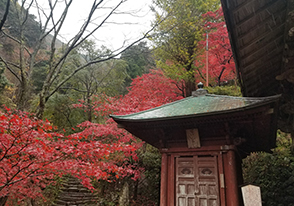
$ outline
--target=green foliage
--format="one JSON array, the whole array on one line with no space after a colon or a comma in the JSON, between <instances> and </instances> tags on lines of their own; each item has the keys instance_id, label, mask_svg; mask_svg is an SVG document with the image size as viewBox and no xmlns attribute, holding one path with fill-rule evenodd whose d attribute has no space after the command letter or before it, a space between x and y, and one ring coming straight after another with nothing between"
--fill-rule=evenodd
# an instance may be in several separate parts
<instances>
[{"instance_id":1,"label":"green foliage","mask_svg":"<svg viewBox=\"0 0 294 206\"><path fill-rule=\"evenodd\" d=\"M138 76L142 76L142 74L147 73L148 73L149 69L155 67L155 62L152 55L150 50L147 46L147 42L141 42L137 45L135 45L131 47L122 53L121 58L127 62L127 66L126 71L128 76L126 78L125 83L125 87L129 87L132 81L132 79L136 78Z\"/></svg>"},{"instance_id":2,"label":"green foliage","mask_svg":"<svg viewBox=\"0 0 294 206\"><path fill-rule=\"evenodd\" d=\"M32 74L32 82L34 93L36 93L36 94L42 90L43 84L47 74L48 62L46 61L40 61L34 66Z\"/></svg>"},{"instance_id":3,"label":"green foliage","mask_svg":"<svg viewBox=\"0 0 294 206\"><path fill-rule=\"evenodd\" d=\"M71 128L76 128L74 127L87 119L86 114L86 113L80 110L76 109L75 109L71 106L78 101L78 96L74 96L74 94L65 94L55 93L49 100L44 114L44 118L49 120L51 122L61 130L65 130L67 135L68 134L72 133L75 131Z\"/></svg>"},{"instance_id":4,"label":"green foliage","mask_svg":"<svg viewBox=\"0 0 294 206\"><path fill-rule=\"evenodd\" d=\"M6 8L6 0L0 0L0 8L6 9L4 8ZM4 13L4 11L2 11L2 9L1 10L0 14Z\"/></svg>"},{"instance_id":5,"label":"green foliage","mask_svg":"<svg viewBox=\"0 0 294 206\"><path fill-rule=\"evenodd\" d=\"M224 95L233 96L242 96L241 90L239 86L233 85L229 86L224 86L208 87L204 88L207 89L210 94Z\"/></svg>"},{"instance_id":6,"label":"green foliage","mask_svg":"<svg viewBox=\"0 0 294 206\"><path fill-rule=\"evenodd\" d=\"M126 76L126 69L127 65L125 61L120 59L112 59L110 60L94 64L93 64L78 72L59 89L47 102L44 117L60 128L64 128L68 132L73 132L72 128L84 121L97 122L100 118L93 115L93 107L92 102L95 95L105 94L109 96L116 96L122 94L125 89L124 84ZM64 68L56 78L58 79L57 83L66 78L78 66L87 63L87 62L100 57L109 55L109 50L103 46L97 50L94 41L86 41L70 54L68 61L64 64ZM47 70L47 63L44 61L34 67L33 77L35 77L33 83L36 93L39 92L43 85L43 81L46 76ZM78 103L80 99L87 106L82 110L74 108L73 105Z\"/></svg>"},{"instance_id":7,"label":"green foliage","mask_svg":"<svg viewBox=\"0 0 294 206\"><path fill-rule=\"evenodd\" d=\"M0 61L0 94L3 92L4 88L10 85L9 81L8 80L5 76L4 74L5 68L3 67L1 67L2 63Z\"/></svg>"},{"instance_id":8,"label":"green foliage","mask_svg":"<svg viewBox=\"0 0 294 206\"><path fill-rule=\"evenodd\" d=\"M194 62L203 50L199 44L204 37L204 32L203 28L204 24L202 20L202 15L208 11L214 11L220 6L218 1L214 0L205 1L201 0L154 0L155 5L156 21L163 21L157 28L151 39L156 46L155 53L157 67L163 69L168 76L178 81L183 80L186 82L192 82L194 88L188 88L192 91L195 90L195 74L199 75L198 68L196 67ZM188 91L188 96L190 95Z\"/></svg>"},{"instance_id":9,"label":"green foliage","mask_svg":"<svg viewBox=\"0 0 294 206\"><path fill-rule=\"evenodd\" d=\"M126 67L127 69L127 64L124 60L118 59L112 59L98 63L88 66L83 70L78 72L68 83L68 87L75 88L75 91L83 91L85 97L85 93L91 94L90 96L95 94L104 93L110 96L114 96L122 94L125 89L124 84L127 74ZM71 63L76 63L74 64L81 65L90 61L111 55L111 51L104 46L96 49L95 41L87 40L77 49L77 53L73 54ZM71 72L72 66L68 65L68 71L65 70L66 75Z\"/></svg>"},{"instance_id":10,"label":"green foliage","mask_svg":"<svg viewBox=\"0 0 294 206\"><path fill-rule=\"evenodd\" d=\"M121 60L111 60L101 64L102 72L100 78L101 86L100 93L104 93L110 96L114 96L119 95L124 93L125 89L125 80L127 76L126 73L127 64L125 61Z\"/></svg>"},{"instance_id":11,"label":"green foliage","mask_svg":"<svg viewBox=\"0 0 294 206\"><path fill-rule=\"evenodd\" d=\"M138 158L139 156L139 163L140 167L144 168L143 176L141 180L140 181L141 184L138 191L137 205L148 205L147 202L153 202L155 206L156 205L159 204L159 200L160 180L161 158L161 155L157 149L150 145L145 143L145 145L138 151L139 153Z\"/></svg>"},{"instance_id":12,"label":"green foliage","mask_svg":"<svg viewBox=\"0 0 294 206\"><path fill-rule=\"evenodd\" d=\"M12 95L9 93L12 93L12 86L13 86L6 77L4 73L5 69L6 68L2 67L2 63L0 63L0 104L1 106L4 105L8 106L12 108L15 106L12 102L11 98L8 96ZM9 94L11 95L8 95Z\"/></svg>"},{"instance_id":13,"label":"green foliage","mask_svg":"<svg viewBox=\"0 0 294 206\"><path fill-rule=\"evenodd\" d=\"M294 196L293 198L294 190L294 158L290 151L291 140L290 135L283 133L279 132L277 140L277 148L273 149L273 154L263 153L265 152L257 153L253 153L243 161L243 170L244 180L245 184L251 184L256 185L261 187L262 198L264 205L269 206L294 206Z\"/></svg>"}]
</instances>

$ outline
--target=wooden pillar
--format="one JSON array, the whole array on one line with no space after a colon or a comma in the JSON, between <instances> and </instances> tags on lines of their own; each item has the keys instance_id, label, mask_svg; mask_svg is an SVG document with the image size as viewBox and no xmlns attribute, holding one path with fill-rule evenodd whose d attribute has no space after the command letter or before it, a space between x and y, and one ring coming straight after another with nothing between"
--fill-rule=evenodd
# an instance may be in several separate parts
<instances>
[{"instance_id":1,"label":"wooden pillar","mask_svg":"<svg viewBox=\"0 0 294 206\"><path fill-rule=\"evenodd\" d=\"M172 153L171 155L168 155L168 173L167 182L168 180L167 187L167 205L175 205L175 201L174 203L175 197L174 198L175 194L175 157Z\"/></svg>"},{"instance_id":2,"label":"wooden pillar","mask_svg":"<svg viewBox=\"0 0 294 206\"><path fill-rule=\"evenodd\" d=\"M168 165L168 161L167 154L165 153L162 154L161 171L161 179L160 196L160 206L167 206L167 179Z\"/></svg>"},{"instance_id":3,"label":"wooden pillar","mask_svg":"<svg viewBox=\"0 0 294 206\"><path fill-rule=\"evenodd\" d=\"M235 151L233 150L228 150L226 156L226 166L225 172L226 172L225 176L226 188L226 193L227 199L226 197L227 205L228 206L239 206L239 192L237 176L236 160Z\"/></svg>"},{"instance_id":4,"label":"wooden pillar","mask_svg":"<svg viewBox=\"0 0 294 206\"><path fill-rule=\"evenodd\" d=\"M220 191L219 190L220 200L220 206L226 206L226 192L225 188L226 184L225 183L224 166L223 163L224 165L223 155L221 151L220 154L218 156L219 177L220 187L219 185Z\"/></svg>"}]
</instances>

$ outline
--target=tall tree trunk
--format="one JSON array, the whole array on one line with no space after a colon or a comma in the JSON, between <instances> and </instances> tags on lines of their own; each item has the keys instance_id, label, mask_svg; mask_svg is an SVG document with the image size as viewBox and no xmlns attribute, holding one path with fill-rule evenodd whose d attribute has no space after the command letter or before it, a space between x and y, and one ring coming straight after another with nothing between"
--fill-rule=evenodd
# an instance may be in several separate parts
<instances>
[{"instance_id":1,"label":"tall tree trunk","mask_svg":"<svg viewBox=\"0 0 294 206\"><path fill-rule=\"evenodd\" d=\"M19 58L20 63L19 67L20 71L20 84L18 89L17 100L17 108L20 110L25 110L25 109L27 106L29 89L27 76L26 75L26 70L25 72L26 67L24 57L24 44L25 43L21 42L20 47L20 54ZM21 38L23 35L23 30L21 30Z\"/></svg>"},{"instance_id":2,"label":"tall tree trunk","mask_svg":"<svg viewBox=\"0 0 294 206\"><path fill-rule=\"evenodd\" d=\"M133 199L135 202L137 200L138 196L138 192L139 180L135 180L134 184Z\"/></svg>"},{"instance_id":3,"label":"tall tree trunk","mask_svg":"<svg viewBox=\"0 0 294 206\"><path fill-rule=\"evenodd\" d=\"M126 181L123 186L121 194L119 200L119 206L128 206L130 205L129 200L129 185L127 181Z\"/></svg>"},{"instance_id":4,"label":"tall tree trunk","mask_svg":"<svg viewBox=\"0 0 294 206\"><path fill-rule=\"evenodd\" d=\"M218 77L218 86L221 86L221 78L225 69L227 68L225 67L223 67Z\"/></svg>"},{"instance_id":5,"label":"tall tree trunk","mask_svg":"<svg viewBox=\"0 0 294 206\"><path fill-rule=\"evenodd\" d=\"M292 143L290 147L290 150L293 156L294 156L294 128L293 128L291 132L291 135ZM294 127L294 125L292 126ZM293 122L293 124L294 124L294 123Z\"/></svg>"},{"instance_id":6,"label":"tall tree trunk","mask_svg":"<svg viewBox=\"0 0 294 206\"><path fill-rule=\"evenodd\" d=\"M188 97L192 95L192 92L196 90L196 86L194 73L191 74L190 72L188 80L185 83L185 93L186 91L185 97ZM186 69L188 72L193 71L193 63L190 63Z\"/></svg>"},{"instance_id":7,"label":"tall tree trunk","mask_svg":"<svg viewBox=\"0 0 294 206\"><path fill-rule=\"evenodd\" d=\"M22 83L21 81L19 86L18 86L16 105L17 105L17 109L21 110L25 110L27 106L28 98L28 86L27 82L25 78L22 78Z\"/></svg>"},{"instance_id":8,"label":"tall tree trunk","mask_svg":"<svg viewBox=\"0 0 294 206\"><path fill-rule=\"evenodd\" d=\"M48 96L50 90L50 86L53 74L51 70L50 74L47 75L42 87L42 89L39 94L39 104L37 108L36 115L37 118L42 119L45 109L46 104L50 96ZM50 64L52 64L53 60L51 60ZM50 65L50 69L52 66L53 65Z\"/></svg>"},{"instance_id":9,"label":"tall tree trunk","mask_svg":"<svg viewBox=\"0 0 294 206\"><path fill-rule=\"evenodd\" d=\"M4 197L0 197L0 206L5 206L6 202L8 198L8 196L2 196Z\"/></svg>"},{"instance_id":10,"label":"tall tree trunk","mask_svg":"<svg viewBox=\"0 0 294 206\"><path fill-rule=\"evenodd\" d=\"M37 108L36 115L36 116L38 119L42 119L43 117L43 116L45 109L46 100L45 96L45 92L46 91L42 90L39 95L39 104Z\"/></svg>"},{"instance_id":11,"label":"tall tree trunk","mask_svg":"<svg viewBox=\"0 0 294 206\"><path fill-rule=\"evenodd\" d=\"M196 90L196 85L195 81L187 81L185 84L185 90L186 92L185 97L188 97L192 95L192 92Z\"/></svg>"},{"instance_id":12,"label":"tall tree trunk","mask_svg":"<svg viewBox=\"0 0 294 206\"><path fill-rule=\"evenodd\" d=\"M87 118L89 122L92 122L92 112L91 99L90 95L87 94L87 115L88 117Z\"/></svg>"}]
</instances>

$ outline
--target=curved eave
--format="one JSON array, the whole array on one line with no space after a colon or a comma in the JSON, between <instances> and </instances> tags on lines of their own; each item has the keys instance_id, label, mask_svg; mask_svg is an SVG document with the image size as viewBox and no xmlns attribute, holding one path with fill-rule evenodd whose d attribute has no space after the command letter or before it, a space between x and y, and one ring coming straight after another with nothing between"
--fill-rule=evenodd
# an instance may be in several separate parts
<instances>
[{"instance_id":1,"label":"curved eave","mask_svg":"<svg viewBox=\"0 0 294 206\"><path fill-rule=\"evenodd\" d=\"M193 114L163 117L150 118L140 119L128 118L129 115L110 115L111 119L112 118L118 123L123 125L124 123L128 124L129 123L147 123L156 122L156 124L159 124L166 121L181 120L188 119L192 119L203 118L208 119L211 117L216 118L219 116L224 116L222 115L228 116L248 111L252 109L262 107L279 101L280 95L276 95L274 96L263 98L246 98L246 100L261 100L258 102L256 102L249 105L238 108L231 109L218 111L214 111L202 113ZM154 109L143 111L144 112L145 112L157 109L158 108L152 108ZM137 113L134 114L136 114L143 113L141 112Z\"/></svg>"},{"instance_id":2,"label":"curved eave","mask_svg":"<svg viewBox=\"0 0 294 206\"><path fill-rule=\"evenodd\" d=\"M177 116L173 116L162 118L134 119L125 118L129 115L120 116L112 115L110 116L118 123L119 127L124 128L132 134L157 148L163 148L170 147L169 143L174 145L173 141L177 141L176 145L186 141L185 131L188 129L198 129L201 136L201 141L207 141L212 138L225 137L226 128L230 128L226 131L244 129L249 133L246 136L247 146L242 147L244 158L247 153L258 151L269 151L277 145L275 145L276 139L278 104L280 95L270 97L264 98L251 98L255 100L257 99L261 100L240 108L218 111L195 114ZM215 132L216 129L220 131L216 133L210 133L209 131Z\"/></svg>"}]
</instances>

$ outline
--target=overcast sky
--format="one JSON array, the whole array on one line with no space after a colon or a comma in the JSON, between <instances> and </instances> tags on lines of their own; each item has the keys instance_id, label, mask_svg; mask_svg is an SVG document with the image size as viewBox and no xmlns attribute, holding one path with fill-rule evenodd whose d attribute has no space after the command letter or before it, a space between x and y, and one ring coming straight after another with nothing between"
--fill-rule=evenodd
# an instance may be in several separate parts
<instances>
[{"instance_id":1,"label":"overcast sky","mask_svg":"<svg viewBox=\"0 0 294 206\"><path fill-rule=\"evenodd\" d=\"M99 29L91 39L95 40L97 45L104 45L111 49L115 49L123 45L124 40L126 40L130 43L141 36L147 31L151 28L151 22L153 19L153 15L150 10L150 6L153 0L128 0L119 7L118 11L119 13L114 15L109 19L107 24L104 24L103 28ZM68 16L64 26L61 32L62 37L67 40L74 36L78 31L80 27L83 23L88 14L92 4L94 0L74 0L70 8ZM95 21L93 21L93 27L95 23L96 24L100 24L102 18L103 19L105 14L109 12L108 8L112 7L117 4L121 0L104 0L103 4L105 9L98 10L97 14L95 16ZM42 6L45 7L48 5L48 0L38 0L38 2L42 2ZM59 5L59 16L62 10L63 11L62 5ZM54 14L58 16L58 13Z\"/></svg>"}]
</instances>

